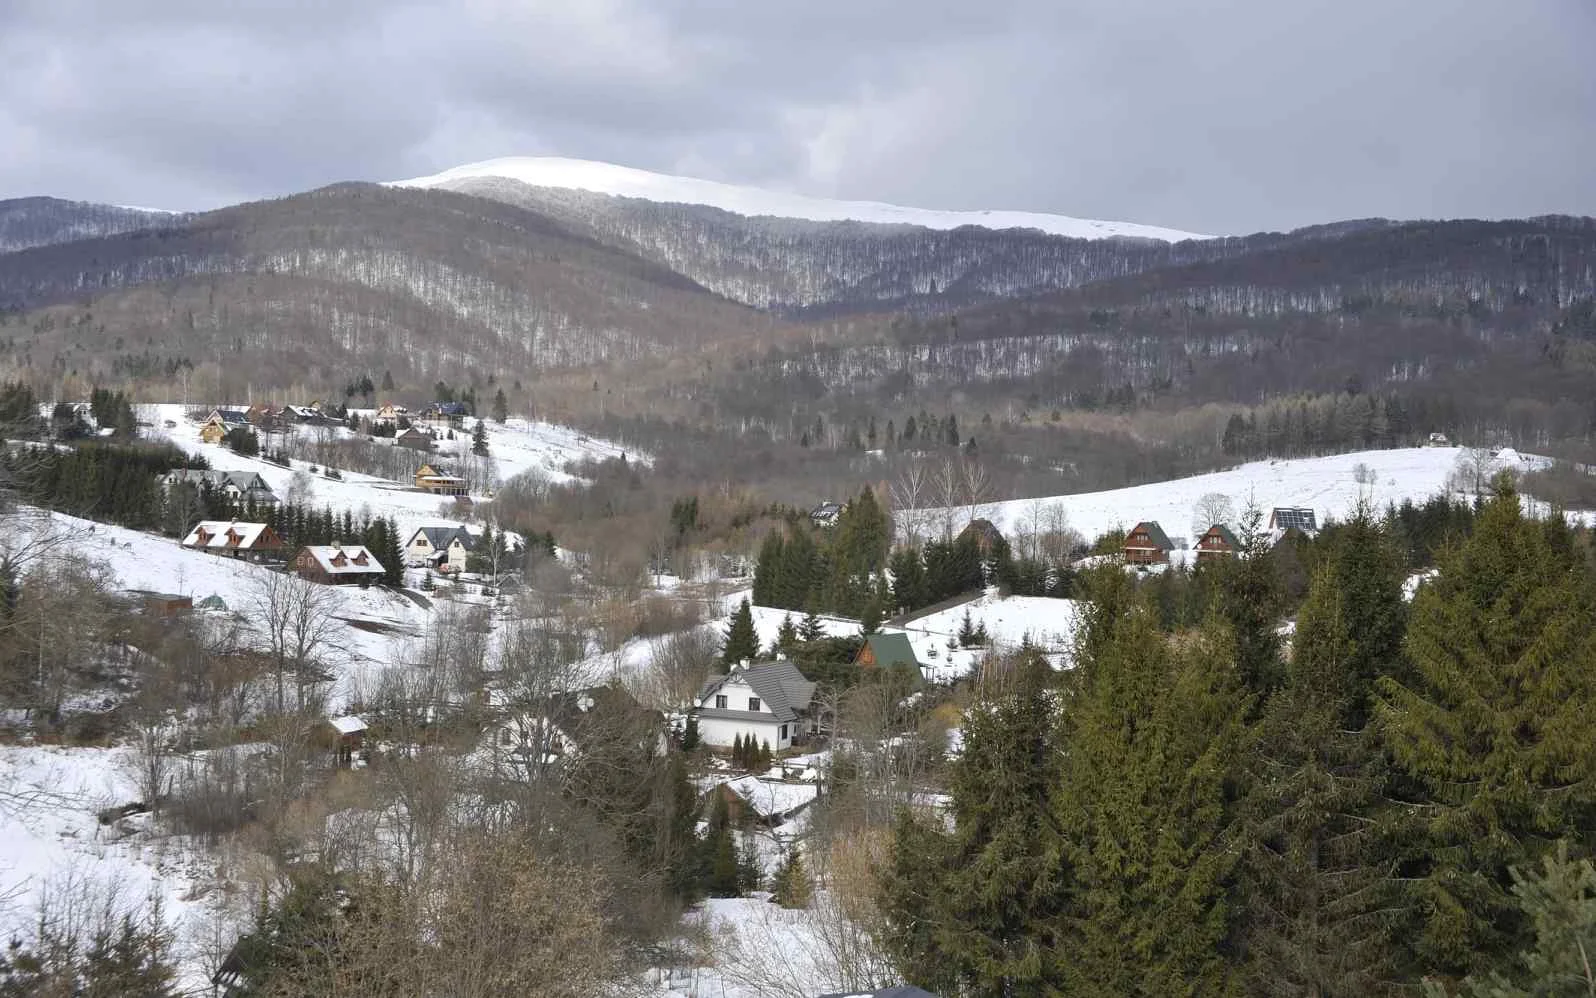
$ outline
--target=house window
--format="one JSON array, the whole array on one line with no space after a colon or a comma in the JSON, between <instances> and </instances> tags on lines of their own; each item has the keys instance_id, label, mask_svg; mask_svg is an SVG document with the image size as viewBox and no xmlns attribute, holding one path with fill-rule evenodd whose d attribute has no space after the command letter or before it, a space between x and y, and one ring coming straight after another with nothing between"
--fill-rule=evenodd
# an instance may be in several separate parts
<instances>
[{"instance_id":1,"label":"house window","mask_svg":"<svg viewBox=\"0 0 1596 998\"><path fill-rule=\"evenodd\" d=\"M750 697L748 700L748 710L751 712L758 712L760 709L760 700L756 697Z\"/></svg>"},{"instance_id":2,"label":"house window","mask_svg":"<svg viewBox=\"0 0 1596 998\"><path fill-rule=\"evenodd\" d=\"M715 700L715 707L718 709L726 709L728 705L728 699L726 695L716 695Z\"/></svg>"},{"instance_id":3,"label":"house window","mask_svg":"<svg viewBox=\"0 0 1596 998\"><path fill-rule=\"evenodd\" d=\"M788 736L788 726L784 724L779 727L779 741L786 741Z\"/></svg>"}]
</instances>

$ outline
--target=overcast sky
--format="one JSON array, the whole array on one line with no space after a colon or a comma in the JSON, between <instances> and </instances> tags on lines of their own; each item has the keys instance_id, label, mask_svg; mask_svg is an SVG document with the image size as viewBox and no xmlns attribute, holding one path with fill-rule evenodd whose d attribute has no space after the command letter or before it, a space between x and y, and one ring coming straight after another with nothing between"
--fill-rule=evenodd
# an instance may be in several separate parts
<instances>
[{"instance_id":1,"label":"overcast sky","mask_svg":"<svg viewBox=\"0 0 1596 998\"><path fill-rule=\"evenodd\" d=\"M1030 209L1228 234L1355 217L1503 217L1549 213L1596 214L1596 1L1582 0L890 0L0 0L0 198L38 194L176 209L204 208L352 179L395 180L499 155L561 155L815 194L942 208Z\"/></svg>"}]
</instances>

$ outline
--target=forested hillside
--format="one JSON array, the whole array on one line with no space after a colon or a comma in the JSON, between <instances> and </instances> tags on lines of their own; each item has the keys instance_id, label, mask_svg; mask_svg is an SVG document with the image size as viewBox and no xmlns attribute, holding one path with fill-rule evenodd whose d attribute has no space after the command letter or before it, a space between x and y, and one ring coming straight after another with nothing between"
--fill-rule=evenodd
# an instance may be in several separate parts
<instances>
[{"instance_id":1,"label":"forested hillside","mask_svg":"<svg viewBox=\"0 0 1596 998\"><path fill-rule=\"evenodd\" d=\"M943 312L980 303L1082 285L1159 268L1232 257L1392 224L1379 219L1279 233L1174 243L1129 238L1087 239L1053 235L1032 229L996 229L968 226L951 230L854 222L819 222L793 218L747 217L704 205L667 203L566 189L536 187L500 177L478 177L448 183L448 189L528 207L671 268L736 301L797 316L820 317L867 311Z\"/></svg>"},{"instance_id":2,"label":"forested hillside","mask_svg":"<svg viewBox=\"0 0 1596 998\"><path fill-rule=\"evenodd\" d=\"M336 377L356 363L376 364L418 384L486 366L527 375L553 368L657 357L708 342L756 335L772 326L766 317L712 296L677 274L570 232L549 218L495 202L441 193L346 184L276 201L236 206L197 217L185 226L45 246L7 255L0 266L0 347L14 366L44 371L81 367L100 376L171 377L174 361L213 365L194 377L223 395L229 373L247 366L257 386Z\"/></svg>"},{"instance_id":3,"label":"forested hillside","mask_svg":"<svg viewBox=\"0 0 1596 998\"><path fill-rule=\"evenodd\" d=\"M0 253L145 229L170 228L182 225L189 216L178 213L64 200L50 197L30 197L0 201Z\"/></svg>"}]
</instances>

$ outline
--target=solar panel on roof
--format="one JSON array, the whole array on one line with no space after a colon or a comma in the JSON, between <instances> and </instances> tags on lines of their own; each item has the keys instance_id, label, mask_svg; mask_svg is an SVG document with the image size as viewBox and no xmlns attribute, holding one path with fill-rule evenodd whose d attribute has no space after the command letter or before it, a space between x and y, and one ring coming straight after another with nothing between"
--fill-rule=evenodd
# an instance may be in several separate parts
<instances>
[{"instance_id":1,"label":"solar panel on roof","mask_svg":"<svg viewBox=\"0 0 1596 998\"><path fill-rule=\"evenodd\" d=\"M1314 511L1308 508L1276 508L1273 512L1272 518L1274 526L1278 528L1295 528L1306 531L1316 531L1316 519Z\"/></svg>"}]
</instances>

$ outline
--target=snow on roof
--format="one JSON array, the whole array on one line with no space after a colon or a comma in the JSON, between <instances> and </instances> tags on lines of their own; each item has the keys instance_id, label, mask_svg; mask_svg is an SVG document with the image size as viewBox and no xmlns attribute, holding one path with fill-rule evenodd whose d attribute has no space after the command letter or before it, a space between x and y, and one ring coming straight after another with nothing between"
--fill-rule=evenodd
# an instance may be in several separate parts
<instances>
[{"instance_id":1,"label":"snow on roof","mask_svg":"<svg viewBox=\"0 0 1596 998\"><path fill-rule=\"evenodd\" d=\"M202 521L195 526L181 543L186 547L202 547L206 549L251 548L259 542L262 535L268 528L268 524L230 521ZM201 532L206 540L201 543Z\"/></svg>"},{"instance_id":2,"label":"snow on roof","mask_svg":"<svg viewBox=\"0 0 1596 998\"><path fill-rule=\"evenodd\" d=\"M507 157L459 166L434 175L392 182L388 186L454 188L467 181L500 178L543 188L570 189L670 204L698 204L749 217L778 217L818 221L852 221L891 225L911 225L940 230L977 226L996 230L1016 228L1037 229L1050 234L1082 239L1141 238L1169 242L1210 237L1178 230L1126 222L1103 221L1024 211L963 211L920 209L877 202L833 200L651 172L607 163L555 157Z\"/></svg>"},{"instance_id":3,"label":"snow on roof","mask_svg":"<svg viewBox=\"0 0 1596 998\"><path fill-rule=\"evenodd\" d=\"M815 801L819 794L819 786L813 783L791 783L766 779L753 775L747 775L722 783L744 799L762 816L788 815L804 808Z\"/></svg>"},{"instance_id":4,"label":"snow on roof","mask_svg":"<svg viewBox=\"0 0 1596 998\"><path fill-rule=\"evenodd\" d=\"M362 545L309 545L302 550L310 553L324 571L331 575L372 573L377 574L384 574L386 570L377 557ZM357 563L363 554L365 558L365 564Z\"/></svg>"},{"instance_id":5,"label":"snow on roof","mask_svg":"<svg viewBox=\"0 0 1596 998\"><path fill-rule=\"evenodd\" d=\"M367 729L367 724L358 716L349 715L333 718L329 722L333 728L343 735L347 735L362 732Z\"/></svg>"}]
</instances>

